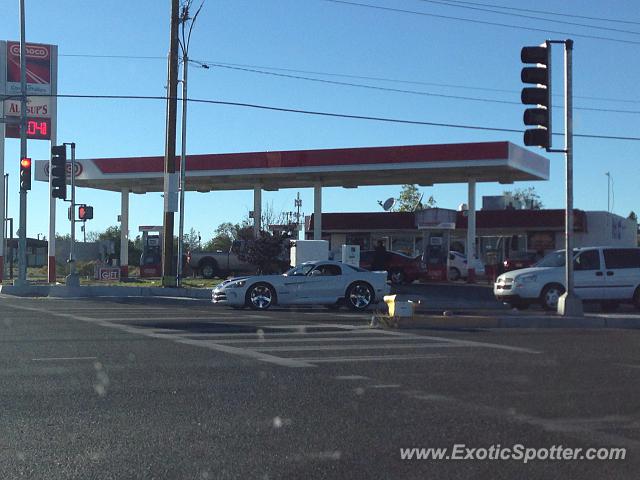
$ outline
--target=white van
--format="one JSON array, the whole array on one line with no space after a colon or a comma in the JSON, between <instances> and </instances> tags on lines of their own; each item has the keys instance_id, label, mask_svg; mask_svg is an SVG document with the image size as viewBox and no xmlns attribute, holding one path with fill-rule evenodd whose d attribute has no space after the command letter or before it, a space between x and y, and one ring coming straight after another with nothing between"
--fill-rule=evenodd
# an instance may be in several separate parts
<instances>
[{"instance_id":1,"label":"white van","mask_svg":"<svg viewBox=\"0 0 640 480\"><path fill-rule=\"evenodd\" d=\"M586 301L599 302L604 309L615 309L621 302L631 302L640 310L640 248L600 247L574 249L574 290L576 295ZM533 303L540 303L546 310L556 310L559 297L565 292L565 250L559 250L548 255L532 267L508 272L499 276L494 285L494 294L497 299L516 308L524 309Z\"/></svg>"}]
</instances>

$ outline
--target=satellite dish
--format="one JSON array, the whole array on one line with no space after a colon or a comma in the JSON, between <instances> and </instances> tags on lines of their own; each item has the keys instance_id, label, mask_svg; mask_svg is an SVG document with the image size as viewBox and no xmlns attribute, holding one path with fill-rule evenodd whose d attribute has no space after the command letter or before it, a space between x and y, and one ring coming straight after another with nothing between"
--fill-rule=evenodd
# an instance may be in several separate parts
<instances>
[{"instance_id":1,"label":"satellite dish","mask_svg":"<svg viewBox=\"0 0 640 480\"><path fill-rule=\"evenodd\" d=\"M383 209L386 211L388 211L394 206L395 202L395 198L391 197L392 198L388 198L382 205Z\"/></svg>"}]
</instances>

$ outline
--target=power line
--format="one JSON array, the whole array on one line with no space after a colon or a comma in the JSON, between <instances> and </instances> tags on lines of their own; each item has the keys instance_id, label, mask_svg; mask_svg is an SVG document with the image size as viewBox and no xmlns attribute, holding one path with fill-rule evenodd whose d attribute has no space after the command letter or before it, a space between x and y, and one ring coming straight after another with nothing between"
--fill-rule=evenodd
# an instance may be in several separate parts
<instances>
[{"instance_id":1,"label":"power line","mask_svg":"<svg viewBox=\"0 0 640 480\"><path fill-rule=\"evenodd\" d=\"M513 29L520 30L524 30L573 36L574 37L593 39L607 41L636 45L640 45L640 41L627 40L600 36L583 34L531 27L521 26L495 22L444 15L416 11L368 4L342 0L321 0L321 1L345 5L402 13L464 22L476 24L481 24Z\"/></svg>"},{"instance_id":2,"label":"power line","mask_svg":"<svg viewBox=\"0 0 640 480\"><path fill-rule=\"evenodd\" d=\"M521 105L519 102L504 100L482 98L443 94L411 90L405 90L378 86L336 81L309 77L271 72L261 70L245 68L213 63L204 63L208 66L261 74L285 78L323 83L335 85L355 87L399 93L405 93L454 99L507 104Z\"/></svg>"},{"instance_id":3,"label":"power line","mask_svg":"<svg viewBox=\"0 0 640 480\"><path fill-rule=\"evenodd\" d=\"M247 68L268 70L317 75L339 77L385 82L418 85L433 86L445 88L463 89L503 93L515 93L520 94L519 90L504 89L487 87L431 82L374 76L368 76L342 73L311 70L304 70L271 66L224 62L213 60L194 60L193 61L200 64ZM83 54L59 54L60 57L95 58L107 58L132 60L141 59L166 60L164 57L125 55L105 55ZM640 100L606 97L574 95L574 98L621 103L640 103ZM553 97L560 97L563 95L558 94Z\"/></svg>"},{"instance_id":4,"label":"power line","mask_svg":"<svg viewBox=\"0 0 640 480\"><path fill-rule=\"evenodd\" d=\"M521 106L521 102L514 101L465 96L444 94L412 90L407 90L370 85L321 79L287 74L278 73L261 70L233 66L222 64L201 62L196 63L210 67L215 67L228 69L273 76L336 85L378 90L387 92L400 93L428 96L451 99L514 105ZM640 114L640 110L629 110L583 107L574 107L575 110L630 114Z\"/></svg>"},{"instance_id":5,"label":"power line","mask_svg":"<svg viewBox=\"0 0 640 480\"><path fill-rule=\"evenodd\" d=\"M417 0L426 3L443 5L452 7L492 13L496 14L544 21L549 22L582 27L635 35L640 35L640 32L593 25L575 22L561 20L557 20L531 15L507 12L463 4L459 4L456 2L433 0Z\"/></svg>"},{"instance_id":6,"label":"power line","mask_svg":"<svg viewBox=\"0 0 640 480\"><path fill-rule=\"evenodd\" d=\"M375 121L391 123L416 125L473 130L518 133L523 133L523 130L507 128L448 123L434 122L382 117L317 111L264 105L241 102L187 98L187 102L239 107L282 112L328 117ZM61 94L55 95L46 95L40 94L33 97L47 97L89 99L113 99L136 100L157 100L166 101L175 99L164 96L120 95ZM619 136L592 134L574 134L574 137L627 141L640 141L640 137ZM16 98L20 96L7 96L7 98ZM563 133L553 133L559 137Z\"/></svg>"},{"instance_id":7,"label":"power line","mask_svg":"<svg viewBox=\"0 0 640 480\"><path fill-rule=\"evenodd\" d=\"M574 13L568 14L563 13L529 9L506 6L501 5L467 1L457 0L447 0L454 3L485 6L507 10L527 12L555 16L584 19L597 21L601 21L626 24L640 25L640 22L627 20L615 19L600 17L596 17L580 15Z\"/></svg>"}]
</instances>

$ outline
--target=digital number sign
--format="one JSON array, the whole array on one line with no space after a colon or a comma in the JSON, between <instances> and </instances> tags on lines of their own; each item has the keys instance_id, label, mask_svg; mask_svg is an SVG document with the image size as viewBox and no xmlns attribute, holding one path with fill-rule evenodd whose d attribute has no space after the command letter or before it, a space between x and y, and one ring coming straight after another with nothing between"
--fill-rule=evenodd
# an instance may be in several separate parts
<instances>
[{"instance_id":1,"label":"digital number sign","mask_svg":"<svg viewBox=\"0 0 640 480\"><path fill-rule=\"evenodd\" d=\"M51 136L51 118L27 118L27 138L35 140L50 140ZM20 138L20 124L6 124L6 138Z\"/></svg>"}]
</instances>

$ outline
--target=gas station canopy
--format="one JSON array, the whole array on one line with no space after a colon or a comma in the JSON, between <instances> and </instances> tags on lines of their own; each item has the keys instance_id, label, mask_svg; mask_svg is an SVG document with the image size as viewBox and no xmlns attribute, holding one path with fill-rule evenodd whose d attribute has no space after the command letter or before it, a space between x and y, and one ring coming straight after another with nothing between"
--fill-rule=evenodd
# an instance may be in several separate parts
<instances>
[{"instance_id":1,"label":"gas station canopy","mask_svg":"<svg viewBox=\"0 0 640 480\"><path fill-rule=\"evenodd\" d=\"M469 143L307 150L195 155L188 155L186 161L186 189L192 191L238 190L253 189L259 186L265 190L276 190L282 188L300 188L317 186L354 188L358 186L414 183L427 186L442 183L490 182L511 183L515 181L547 180L549 176L549 159L508 142ZM76 186L120 192L125 191L140 193L164 191L164 157L101 158L76 160ZM35 161L35 179L48 182L48 160ZM179 156L175 163L179 171Z\"/></svg>"}]
</instances>

